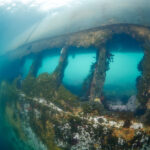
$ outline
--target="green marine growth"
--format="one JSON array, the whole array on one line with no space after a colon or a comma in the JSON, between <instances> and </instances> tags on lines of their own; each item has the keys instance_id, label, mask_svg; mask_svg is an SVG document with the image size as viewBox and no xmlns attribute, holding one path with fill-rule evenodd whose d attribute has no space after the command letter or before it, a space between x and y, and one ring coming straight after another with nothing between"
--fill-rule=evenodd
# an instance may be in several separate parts
<instances>
[{"instance_id":1,"label":"green marine growth","mask_svg":"<svg viewBox=\"0 0 150 150\"><path fill-rule=\"evenodd\" d=\"M143 107L144 108L150 97L150 46L146 46L144 47L145 49L145 54L142 61L139 65L139 70L142 72L142 76L139 77L137 81L137 91L138 89L137 97L140 103L141 103L141 107Z\"/></svg>"}]
</instances>

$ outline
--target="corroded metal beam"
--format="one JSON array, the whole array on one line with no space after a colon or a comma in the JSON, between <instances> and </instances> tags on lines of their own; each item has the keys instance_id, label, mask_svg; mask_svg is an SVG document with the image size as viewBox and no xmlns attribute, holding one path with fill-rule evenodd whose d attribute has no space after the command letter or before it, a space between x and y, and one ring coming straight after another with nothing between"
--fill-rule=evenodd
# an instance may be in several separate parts
<instances>
[{"instance_id":1,"label":"corroded metal beam","mask_svg":"<svg viewBox=\"0 0 150 150\"><path fill-rule=\"evenodd\" d=\"M64 71L66 67L68 59L68 48L67 47L63 47L61 50L60 55L59 63L56 69L53 74L53 78L55 79L59 86L61 83L64 75Z\"/></svg>"},{"instance_id":2,"label":"corroded metal beam","mask_svg":"<svg viewBox=\"0 0 150 150\"><path fill-rule=\"evenodd\" d=\"M102 92L103 87L106 75L107 64L106 61L107 60L106 55L106 51L105 47L101 47L99 50L98 54L97 61L93 77L91 84L90 92L90 96L89 97L91 101L94 101L101 102Z\"/></svg>"},{"instance_id":3,"label":"corroded metal beam","mask_svg":"<svg viewBox=\"0 0 150 150\"><path fill-rule=\"evenodd\" d=\"M136 40L141 41L145 40L149 42L150 42L150 28L145 26L134 25L126 24L118 24L114 25L111 25L94 28L74 33L63 35L56 37L44 39L37 41L32 42L21 46L16 49L11 51L8 55L15 58L23 57L32 53L39 53L39 52L47 49L60 48L64 46L65 45L68 47L72 47L70 46L77 47L81 47L85 48L92 47L90 46L96 47L104 43L109 39L111 38L113 34L119 34L124 33L129 35L136 39Z\"/></svg>"}]
</instances>

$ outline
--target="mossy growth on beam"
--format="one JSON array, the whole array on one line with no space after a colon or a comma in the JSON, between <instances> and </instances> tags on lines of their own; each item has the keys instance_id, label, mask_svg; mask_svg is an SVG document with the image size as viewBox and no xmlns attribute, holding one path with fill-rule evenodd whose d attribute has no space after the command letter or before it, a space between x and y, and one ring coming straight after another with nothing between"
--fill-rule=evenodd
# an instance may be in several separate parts
<instances>
[{"instance_id":1,"label":"mossy growth on beam","mask_svg":"<svg viewBox=\"0 0 150 150\"><path fill-rule=\"evenodd\" d=\"M93 78L91 83L90 96L90 100L92 101L96 101L101 102L102 93L102 89L104 84L106 74L107 66L107 61L106 61L107 59L106 50L104 46L101 46L99 49L97 56L97 62L95 68L94 75L93 73Z\"/></svg>"},{"instance_id":2,"label":"mossy growth on beam","mask_svg":"<svg viewBox=\"0 0 150 150\"><path fill-rule=\"evenodd\" d=\"M137 97L140 103L141 108L142 107L146 107L146 105L150 99L150 44L145 44L144 47L144 51L145 55L144 55L143 59L139 65L139 70L140 70L142 74L137 80L137 91L138 89Z\"/></svg>"}]
</instances>

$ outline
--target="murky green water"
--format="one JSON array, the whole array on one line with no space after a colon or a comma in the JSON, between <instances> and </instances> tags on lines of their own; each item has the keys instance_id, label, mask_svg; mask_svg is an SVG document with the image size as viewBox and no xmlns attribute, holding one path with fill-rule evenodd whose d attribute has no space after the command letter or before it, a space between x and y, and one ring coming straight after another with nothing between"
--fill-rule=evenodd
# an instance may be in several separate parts
<instances>
[{"instance_id":1,"label":"murky green water","mask_svg":"<svg viewBox=\"0 0 150 150\"><path fill-rule=\"evenodd\" d=\"M33 59L31 58L27 58L24 63L22 70L22 75L24 79L28 74L30 70L31 66L33 62Z\"/></svg>"}]
</instances>

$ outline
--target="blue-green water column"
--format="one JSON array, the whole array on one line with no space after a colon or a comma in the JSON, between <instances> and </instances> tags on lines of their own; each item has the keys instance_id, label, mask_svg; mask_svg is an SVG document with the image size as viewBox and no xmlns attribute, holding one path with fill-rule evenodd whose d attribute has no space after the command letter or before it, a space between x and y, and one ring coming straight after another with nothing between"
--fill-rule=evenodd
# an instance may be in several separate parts
<instances>
[{"instance_id":1,"label":"blue-green water column","mask_svg":"<svg viewBox=\"0 0 150 150\"><path fill-rule=\"evenodd\" d=\"M135 95L136 93L136 80L139 75L140 77L140 73L138 69L138 65L142 59L142 58L144 54L141 52L136 52L138 51L132 52L118 52L113 51L112 54L114 55L113 58L113 62L110 63L110 68L106 73L106 79L104 87L105 94L111 97L111 96L113 97L114 96L119 97Z\"/></svg>"},{"instance_id":2,"label":"blue-green water column","mask_svg":"<svg viewBox=\"0 0 150 150\"><path fill-rule=\"evenodd\" d=\"M88 76L90 73L90 71L92 64L96 62L96 50L94 49L89 49L85 50L85 49L83 50L79 50L81 51L75 50L72 54L72 52L69 53L68 60L68 64L65 70L64 74L63 83L67 89L68 89L73 93L77 95L82 95L82 90L83 84L85 80Z\"/></svg>"},{"instance_id":3,"label":"blue-green water column","mask_svg":"<svg viewBox=\"0 0 150 150\"><path fill-rule=\"evenodd\" d=\"M41 67L39 69L37 75L38 76L43 73L49 73L49 74L53 73L57 66L59 62L60 54L55 54L57 55L50 55L43 58Z\"/></svg>"}]
</instances>

